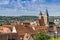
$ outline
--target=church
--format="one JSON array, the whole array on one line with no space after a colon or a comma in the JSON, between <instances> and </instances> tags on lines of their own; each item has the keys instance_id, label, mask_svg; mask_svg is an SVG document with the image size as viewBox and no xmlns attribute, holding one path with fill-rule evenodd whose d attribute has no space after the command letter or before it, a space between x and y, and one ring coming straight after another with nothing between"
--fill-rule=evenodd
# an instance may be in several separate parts
<instances>
[{"instance_id":1,"label":"church","mask_svg":"<svg viewBox=\"0 0 60 40\"><path fill-rule=\"evenodd\" d=\"M40 13L37 20L38 25L43 26L47 26L48 28L49 24L49 17L48 10L46 8L46 13L44 15L40 10Z\"/></svg>"}]
</instances>

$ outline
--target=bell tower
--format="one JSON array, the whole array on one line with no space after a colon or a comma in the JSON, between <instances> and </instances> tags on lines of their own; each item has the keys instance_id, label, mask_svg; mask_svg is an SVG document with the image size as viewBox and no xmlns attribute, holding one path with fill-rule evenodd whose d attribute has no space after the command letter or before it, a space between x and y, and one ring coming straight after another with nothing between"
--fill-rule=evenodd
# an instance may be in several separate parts
<instances>
[{"instance_id":1,"label":"bell tower","mask_svg":"<svg viewBox=\"0 0 60 40\"><path fill-rule=\"evenodd\" d=\"M40 10L40 13L38 17L38 25L43 26L45 25L44 20L44 16Z\"/></svg>"},{"instance_id":2,"label":"bell tower","mask_svg":"<svg viewBox=\"0 0 60 40\"><path fill-rule=\"evenodd\" d=\"M38 19L44 19L42 12L40 10L40 15L39 13Z\"/></svg>"},{"instance_id":3,"label":"bell tower","mask_svg":"<svg viewBox=\"0 0 60 40\"><path fill-rule=\"evenodd\" d=\"M44 18L45 25L48 26L49 24L49 16L47 8L46 11Z\"/></svg>"},{"instance_id":4,"label":"bell tower","mask_svg":"<svg viewBox=\"0 0 60 40\"><path fill-rule=\"evenodd\" d=\"M49 23L49 17L48 10L46 9L47 20Z\"/></svg>"}]
</instances>

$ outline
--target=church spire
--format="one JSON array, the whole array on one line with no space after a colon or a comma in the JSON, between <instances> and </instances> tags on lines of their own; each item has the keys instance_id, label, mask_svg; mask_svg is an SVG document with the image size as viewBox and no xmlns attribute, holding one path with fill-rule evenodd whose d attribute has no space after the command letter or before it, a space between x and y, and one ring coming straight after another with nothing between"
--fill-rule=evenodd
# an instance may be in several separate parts
<instances>
[{"instance_id":1,"label":"church spire","mask_svg":"<svg viewBox=\"0 0 60 40\"><path fill-rule=\"evenodd\" d=\"M46 8L46 13L47 17L49 17L48 10Z\"/></svg>"},{"instance_id":2,"label":"church spire","mask_svg":"<svg viewBox=\"0 0 60 40\"><path fill-rule=\"evenodd\" d=\"M46 18L47 22L47 27L49 24L49 17L48 10L46 8L46 12L47 20Z\"/></svg>"},{"instance_id":3,"label":"church spire","mask_svg":"<svg viewBox=\"0 0 60 40\"><path fill-rule=\"evenodd\" d=\"M40 10L40 15L42 15L42 12Z\"/></svg>"}]
</instances>

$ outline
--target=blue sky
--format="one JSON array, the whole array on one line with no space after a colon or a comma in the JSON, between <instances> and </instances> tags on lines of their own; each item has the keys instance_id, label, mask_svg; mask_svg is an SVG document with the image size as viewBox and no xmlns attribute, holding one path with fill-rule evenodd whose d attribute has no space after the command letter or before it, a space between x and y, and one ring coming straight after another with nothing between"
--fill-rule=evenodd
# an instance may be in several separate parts
<instances>
[{"instance_id":1,"label":"blue sky","mask_svg":"<svg viewBox=\"0 0 60 40\"><path fill-rule=\"evenodd\" d=\"M34 16L38 16L38 15L40 12L41 10L44 15L46 12L45 13L46 9L47 8L50 16L60 16L60 0L0 0L0 16L21 16L25 15Z\"/></svg>"}]
</instances>

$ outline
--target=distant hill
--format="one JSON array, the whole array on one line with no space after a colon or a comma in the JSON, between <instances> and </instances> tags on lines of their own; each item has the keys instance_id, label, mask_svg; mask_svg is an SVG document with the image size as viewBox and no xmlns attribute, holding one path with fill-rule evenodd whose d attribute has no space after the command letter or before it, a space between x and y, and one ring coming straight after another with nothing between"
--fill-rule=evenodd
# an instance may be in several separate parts
<instances>
[{"instance_id":1,"label":"distant hill","mask_svg":"<svg viewBox=\"0 0 60 40\"><path fill-rule=\"evenodd\" d=\"M49 19L49 21L53 21L57 19L59 19L60 21L60 16L50 16Z\"/></svg>"},{"instance_id":2,"label":"distant hill","mask_svg":"<svg viewBox=\"0 0 60 40\"><path fill-rule=\"evenodd\" d=\"M13 16L0 16L0 24L8 24L15 21L20 21L21 22L25 20L34 21L38 19L38 17L36 16L15 16L17 17Z\"/></svg>"},{"instance_id":3,"label":"distant hill","mask_svg":"<svg viewBox=\"0 0 60 40\"><path fill-rule=\"evenodd\" d=\"M21 21L27 20L34 21L39 17L35 16L15 16L17 17L13 16L0 16L0 20L4 20L9 21L10 20Z\"/></svg>"},{"instance_id":4,"label":"distant hill","mask_svg":"<svg viewBox=\"0 0 60 40\"><path fill-rule=\"evenodd\" d=\"M12 22L15 21L20 21L21 22L25 20L34 21L35 21L39 18L36 16L15 16L17 17L13 16L0 16L0 24L4 24L7 23L7 24ZM56 19L60 19L60 16L57 16L53 17L55 16L50 16L49 19L49 21L54 21Z\"/></svg>"}]
</instances>

